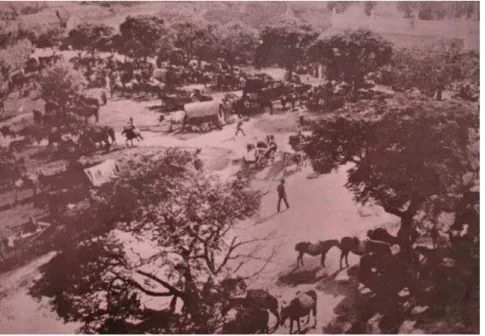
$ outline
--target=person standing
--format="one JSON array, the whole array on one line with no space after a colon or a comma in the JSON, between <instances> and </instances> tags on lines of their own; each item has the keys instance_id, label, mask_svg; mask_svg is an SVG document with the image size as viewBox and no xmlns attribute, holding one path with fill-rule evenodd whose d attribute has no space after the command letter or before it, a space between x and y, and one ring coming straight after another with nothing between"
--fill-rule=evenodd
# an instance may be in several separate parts
<instances>
[{"instance_id":1,"label":"person standing","mask_svg":"<svg viewBox=\"0 0 485 336\"><path fill-rule=\"evenodd\" d=\"M246 136L244 130L242 128L243 123L243 119L240 117L238 117L237 126L235 135L236 137L239 133L240 132L244 135L242 136Z\"/></svg>"},{"instance_id":2,"label":"person standing","mask_svg":"<svg viewBox=\"0 0 485 336\"><path fill-rule=\"evenodd\" d=\"M278 198L277 211L280 212L280 207L282 199L283 200L288 210L290 207L288 203L285 188L285 184L284 186L285 181L283 178L277 188L278 196Z\"/></svg>"},{"instance_id":3,"label":"person standing","mask_svg":"<svg viewBox=\"0 0 485 336\"><path fill-rule=\"evenodd\" d=\"M304 122L304 113L302 109L299 109L298 112L299 122L299 126L302 127Z\"/></svg>"}]
</instances>

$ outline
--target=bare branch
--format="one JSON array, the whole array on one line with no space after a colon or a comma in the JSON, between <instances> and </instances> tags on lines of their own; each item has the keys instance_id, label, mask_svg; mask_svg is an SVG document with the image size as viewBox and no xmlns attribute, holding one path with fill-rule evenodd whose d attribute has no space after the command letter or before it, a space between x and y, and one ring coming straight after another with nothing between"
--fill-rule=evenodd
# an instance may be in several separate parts
<instances>
[{"instance_id":1,"label":"bare branch","mask_svg":"<svg viewBox=\"0 0 485 336\"><path fill-rule=\"evenodd\" d=\"M137 273L146 277L158 283L172 292L173 295L176 295L182 297L183 295L183 293L179 290L171 285L165 281L162 280L154 275L140 270L136 270L136 274Z\"/></svg>"},{"instance_id":2,"label":"bare branch","mask_svg":"<svg viewBox=\"0 0 485 336\"><path fill-rule=\"evenodd\" d=\"M119 280L130 283L132 285L136 288L141 291L145 294L150 296L159 297L172 296L175 294L171 291L167 292L156 292L145 288L136 281L133 279L124 277L121 275L113 271L111 271L116 277L110 282L112 283L117 280Z\"/></svg>"},{"instance_id":3,"label":"bare branch","mask_svg":"<svg viewBox=\"0 0 485 336\"><path fill-rule=\"evenodd\" d=\"M231 242L229 246L230 246L223 260L219 266L214 272L216 274L218 274L227 263L232 253L237 247L236 241L237 237L234 237Z\"/></svg>"}]
</instances>

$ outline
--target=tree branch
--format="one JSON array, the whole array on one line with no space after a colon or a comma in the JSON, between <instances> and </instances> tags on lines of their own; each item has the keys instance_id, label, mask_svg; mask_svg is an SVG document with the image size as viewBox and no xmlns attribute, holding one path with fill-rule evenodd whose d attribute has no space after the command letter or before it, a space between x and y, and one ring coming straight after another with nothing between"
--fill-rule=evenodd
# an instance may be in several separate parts
<instances>
[{"instance_id":1,"label":"tree branch","mask_svg":"<svg viewBox=\"0 0 485 336\"><path fill-rule=\"evenodd\" d=\"M155 276L154 275L140 270L136 270L136 274L137 273L146 277L158 283L173 293L171 294L181 297L183 296L183 293L179 290L168 283Z\"/></svg>"},{"instance_id":2,"label":"tree branch","mask_svg":"<svg viewBox=\"0 0 485 336\"><path fill-rule=\"evenodd\" d=\"M218 274L221 270L227 263L228 262L231 255L235 248L237 248L236 243L235 245L236 239L236 237L234 237L231 242L229 246L230 246L229 249L220 265L219 266L214 272L216 274Z\"/></svg>"},{"instance_id":3,"label":"tree branch","mask_svg":"<svg viewBox=\"0 0 485 336\"><path fill-rule=\"evenodd\" d=\"M171 296L175 295L172 291L166 292L156 292L145 288L136 281L133 279L126 278L119 274L113 271L111 271L116 277L110 282L112 283L116 280L126 281L133 285L133 286L141 291L145 294L150 296L159 297Z\"/></svg>"},{"instance_id":4,"label":"tree branch","mask_svg":"<svg viewBox=\"0 0 485 336\"><path fill-rule=\"evenodd\" d=\"M404 216L404 212L400 210L390 207L386 205L383 205L384 210L389 213L401 218Z\"/></svg>"}]
</instances>

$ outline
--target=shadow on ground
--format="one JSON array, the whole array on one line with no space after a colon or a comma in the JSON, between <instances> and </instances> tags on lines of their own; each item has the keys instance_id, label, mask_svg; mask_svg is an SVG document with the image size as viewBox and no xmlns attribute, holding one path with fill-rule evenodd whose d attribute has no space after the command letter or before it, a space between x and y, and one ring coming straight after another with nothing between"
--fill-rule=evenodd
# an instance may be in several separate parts
<instances>
[{"instance_id":1,"label":"shadow on ground","mask_svg":"<svg viewBox=\"0 0 485 336\"><path fill-rule=\"evenodd\" d=\"M277 285L285 285L294 287L301 284L313 284L318 282L327 277L328 273L320 266L312 268L306 267L295 268L288 273L279 276L278 280Z\"/></svg>"}]
</instances>

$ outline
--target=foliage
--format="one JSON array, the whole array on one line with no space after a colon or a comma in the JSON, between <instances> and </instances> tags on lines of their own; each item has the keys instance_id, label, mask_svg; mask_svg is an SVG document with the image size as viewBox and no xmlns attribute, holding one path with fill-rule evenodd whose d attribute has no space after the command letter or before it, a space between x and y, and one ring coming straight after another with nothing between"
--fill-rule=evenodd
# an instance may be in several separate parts
<instances>
[{"instance_id":1,"label":"foliage","mask_svg":"<svg viewBox=\"0 0 485 336\"><path fill-rule=\"evenodd\" d=\"M169 150L164 154L131 161L116 182L97 191L73 212L65 212L58 221L69 224L62 240L65 247L43 271L43 277L32 290L33 295L50 297L58 314L67 321L78 321L83 323L82 332L160 332L169 321L161 319L148 323L148 312L141 303L143 297L164 297L182 300L188 315L176 318L183 324L169 329L181 333L205 332L211 334L214 330L213 320L216 306L210 293L204 290L204 286L212 281L233 275L251 259L251 253L236 255L236 249L250 243L231 236L231 231L238 221L246 219L258 211L260 200L260 194L249 189L247 179L242 176L224 183L194 168L195 157L186 151ZM125 329L114 329L121 326Z\"/></svg>"},{"instance_id":2,"label":"foliage","mask_svg":"<svg viewBox=\"0 0 485 336\"><path fill-rule=\"evenodd\" d=\"M70 31L66 42L72 46L75 49L83 51L85 50L94 53L95 50L106 50L107 44L113 36L115 32L114 28L111 27L104 24L95 24L85 23Z\"/></svg>"},{"instance_id":3,"label":"foliage","mask_svg":"<svg viewBox=\"0 0 485 336\"><path fill-rule=\"evenodd\" d=\"M32 53L33 48L32 43L28 40L24 39L19 41L12 45L11 45L4 49L0 49L0 63L6 71L2 71L3 75L7 72L16 70L17 69L22 69L26 62L30 57Z\"/></svg>"},{"instance_id":4,"label":"foliage","mask_svg":"<svg viewBox=\"0 0 485 336\"><path fill-rule=\"evenodd\" d=\"M278 26L274 27L266 27L261 33L261 43L256 51L255 60L255 65L258 67L275 65L275 64L283 67L291 72L298 64L305 61L305 51L308 46L316 40L318 33L313 30L311 26Z\"/></svg>"},{"instance_id":5,"label":"foliage","mask_svg":"<svg viewBox=\"0 0 485 336\"><path fill-rule=\"evenodd\" d=\"M428 203L436 204L449 202L449 197L459 193L462 177L470 168L468 146L470 129L478 130L478 115L470 105L447 104L425 101L405 101L397 106L384 105L377 107L380 113L386 110L382 116L374 120L341 117L321 122L316 128L305 150L311 159L313 167L318 172L327 173L343 164L350 163L355 164L349 171L346 187L351 191L358 202L363 203L374 200L388 212L401 218L401 237L407 238L414 215Z\"/></svg>"},{"instance_id":6,"label":"foliage","mask_svg":"<svg viewBox=\"0 0 485 336\"><path fill-rule=\"evenodd\" d=\"M187 54L188 61L195 56L202 60L213 60L217 54L218 37L217 36L216 27L212 25L202 25L190 22L183 23L177 23L172 26L175 36L173 43L174 47L184 50Z\"/></svg>"},{"instance_id":7,"label":"foliage","mask_svg":"<svg viewBox=\"0 0 485 336\"><path fill-rule=\"evenodd\" d=\"M123 51L127 54L134 57L147 57L155 55L160 46L160 42L163 36L168 33L164 27L164 21L154 16L140 15L133 17L129 15L120 26L120 31L121 35L125 41L124 49Z\"/></svg>"},{"instance_id":8,"label":"foliage","mask_svg":"<svg viewBox=\"0 0 485 336\"><path fill-rule=\"evenodd\" d=\"M83 75L79 71L75 70L71 64L67 62L59 62L43 71L40 75L39 79L40 93L42 99L56 103L59 107L61 112L67 112L69 106L73 99L84 89L85 81Z\"/></svg>"},{"instance_id":9,"label":"foliage","mask_svg":"<svg viewBox=\"0 0 485 336\"><path fill-rule=\"evenodd\" d=\"M245 63L248 61L253 60L258 41L256 34L253 33L236 24L225 28L220 32L220 39L218 48L221 57L222 57L231 65L238 63Z\"/></svg>"},{"instance_id":10,"label":"foliage","mask_svg":"<svg viewBox=\"0 0 485 336\"><path fill-rule=\"evenodd\" d=\"M65 31L59 27L48 27L50 28L40 31L33 41L37 48L50 48L58 46L60 42L64 39L64 35Z\"/></svg>"},{"instance_id":11,"label":"foliage","mask_svg":"<svg viewBox=\"0 0 485 336\"><path fill-rule=\"evenodd\" d=\"M334 35L318 41L309 48L307 52L310 58L323 64L326 68L327 75L330 80L344 81L352 85L354 90L359 89L365 82L366 75L376 70L380 67L390 62L393 50L391 43L368 30L361 29L354 31L348 31L342 34Z\"/></svg>"},{"instance_id":12,"label":"foliage","mask_svg":"<svg viewBox=\"0 0 485 336\"><path fill-rule=\"evenodd\" d=\"M397 4L397 9L403 13L405 18L417 17L422 20L439 20L447 18L458 18L465 17L470 19L478 15L479 9L476 2L470 1L460 1L438 2L408 1L399 1Z\"/></svg>"},{"instance_id":13,"label":"foliage","mask_svg":"<svg viewBox=\"0 0 485 336\"><path fill-rule=\"evenodd\" d=\"M397 51L394 56L389 70L388 70L394 84L403 89L418 88L422 93L433 96L437 90L441 91L453 81L462 82L468 80L477 83L479 79L479 68L477 55L473 53L463 53L463 44L461 40L453 39L451 40L444 40L439 43L424 50L420 49L405 49Z\"/></svg>"}]
</instances>

